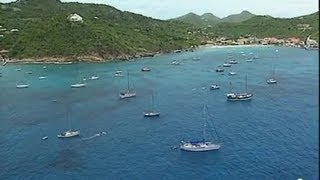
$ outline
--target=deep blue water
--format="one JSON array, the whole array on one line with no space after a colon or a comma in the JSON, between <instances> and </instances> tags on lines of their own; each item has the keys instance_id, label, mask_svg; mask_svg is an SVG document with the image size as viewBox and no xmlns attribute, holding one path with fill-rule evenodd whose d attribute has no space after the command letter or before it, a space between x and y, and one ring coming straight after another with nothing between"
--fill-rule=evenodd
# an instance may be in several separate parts
<instances>
[{"instance_id":1,"label":"deep blue water","mask_svg":"<svg viewBox=\"0 0 320 180\"><path fill-rule=\"evenodd\" d=\"M229 48L202 48L194 52L166 55L129 62L112 62L100 64L58 65L46 65L48 69L43 69L41 65L9 65L1 67L0 88L0 179L298 179L319 179L319 113L319 68L318 52L291 48L269 47L231 47ZM208 103L208 110L219 136L222 147L219 151L197 153L183 152L172 147L177 146L182 139L187 140L201 138L202 128L202 107L205 99ZM229 81L232 81L234 91L244 91L244 77L248 74L248 89L254 91L254 99L249 102L227 102L224 94L229 91ZM130 81L137 93L137 97L120 101L117 94L126 87L126 78L113 78L113 73L119 69L131 72ZM58 139L56 135L68 129L66 114L66 107L70 107L72 126L81 131L81 137L70 139ZM230 68L237 72L237 76L229 77L227 69L223 75L213 71L226 60L229 54L233 55L239 63ZM100 79L96 81L87 81L87 87L80 89L71 89L70 85L77 81L77 72L78 66L83 77L88 77L94 74L100 75ZM161 118L149 119L143 118L143 111L150 107L152 91L154 92L155 103L161 112ZM271 74L275 64L278 85L266 85L266 80ZM248 55L250 51L260 56L250 64L240 55L241 50ZM29 89L16 89L15 85L20 79L30 83ZM107 135L86 140L82 140L101 131L108 131ZM208 86L212 83L219 83L221 90L210 91ZM172 60L181 60L181 66L174 66L170 64ZM140 72L143 65L152 68L151 72ZM49 76L47 80L38 80L39 75ZM50 136L47 141L40 140L45 135ZM200 57L201 61L193 61L192 57ZM280 49L276 58L275 49ZM26 74L31 69L34 74ZM20 67L22 71L15 71Z\"/></svg>"}]
</instances>

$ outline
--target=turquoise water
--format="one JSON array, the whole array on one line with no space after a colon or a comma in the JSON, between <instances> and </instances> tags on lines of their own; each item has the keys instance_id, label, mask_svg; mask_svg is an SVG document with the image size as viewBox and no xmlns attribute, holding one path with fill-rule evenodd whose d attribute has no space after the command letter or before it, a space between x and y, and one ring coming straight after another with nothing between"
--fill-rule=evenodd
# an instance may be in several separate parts
<instances>
[{"instance_id":1,"label":"turquoise water","mask_svg":"<svg viewBox=\"0 0 320 180\"><path fill-rule=\"evenodd\" d=\"M301 49L274 47L231 47L229 48L202 48L194 52L165 55L152 58L146 58L132 62L112 62L100 64L58 65L46 65L47 69L42 69L43 65L15 65L9 64L1 68L0 87L0 179L157 179L298 179L319 179L319 139L319 101L319 63L317 51L306 51ZM181 140L200 139L202 131L202 107L205 99L208 103L209 114L217 130L222 147L219 151L198 153L183 152L172 147L177 146ZM255 94L251 102L227 102L224 94L229 91L229 82L232 82L234 91L244 91L245 75L248 75L248 89ZM126 87L126 78L113 77L114 72L119 69L130 72L131 83L138 96L131 99L119 100L118 93ZM81 131L81 137L69 139L58 139L56 135L66 130L69 126L66 117L66 107L69 107L72 126ZM228 76L228 67L223 74L215 73L215 68L226 60L231 53L239 63L229 68L237 72L237 76ZM87 80L87 87L79 89L71 89L70 85L77 82L78 67L83 78L96 74L101 78L95 81ZM149 119L143 118L143 112L150 107L152 91L154 92L155 104L161 113L160 118ZM276 66L276 77L279 83L275 85L266 84L267 78L272 74L272 66ZM239 52L247 54L252 52L261 57L249 64ZM22 80L30 84L29 89L15 89L16 83ZM212 82L220 85L220 90L210 91L209 87ZM151 72L140 72L143 65L152 68ZM97 132L108 131L106 136L93 137ZM181 66L170 65L173 60L181 61ZM38 77L45 74L49 79L39 80ZM201 61L192 61L193 57L200 57ZM50 138L45 141L40 139L46 135ZM25 74L32 69L33 74ZM275 49L279 50L277 59Z\"/></svg>"}]
</instances>

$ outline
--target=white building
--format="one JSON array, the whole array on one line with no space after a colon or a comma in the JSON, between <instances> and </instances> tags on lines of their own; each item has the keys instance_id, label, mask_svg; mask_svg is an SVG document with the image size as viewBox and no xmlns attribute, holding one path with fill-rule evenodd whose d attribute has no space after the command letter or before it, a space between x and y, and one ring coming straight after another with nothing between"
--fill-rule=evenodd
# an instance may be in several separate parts
<instances>
[{"instance_id":1,"label":"white building","mask_svg":"<svg viewBox=\"0 0 320 180\"><path fill-rule=\"evenodd\" d=\"M83 18L79 15L75 13L74 14L70 14L67 19L72 22L81 22L82 23L83 22Z\"/></svg>"}]
</instances>

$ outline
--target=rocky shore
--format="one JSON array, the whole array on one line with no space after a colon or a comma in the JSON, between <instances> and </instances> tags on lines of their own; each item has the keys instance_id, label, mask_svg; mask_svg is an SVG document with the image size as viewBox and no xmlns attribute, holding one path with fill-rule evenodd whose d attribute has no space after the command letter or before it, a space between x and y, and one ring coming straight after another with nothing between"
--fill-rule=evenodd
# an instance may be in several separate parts
<instances>
[{"instance_id":1,"label":"rocky shore","mask_svg":"<svg viewBox=\"0 0 320 180\"><path fill-rule=\"evenodd\" d=\"M133 55L126 54L116 55L118 56L110 55L104 55L102 56L97 54L93 55L70 56L54 56L40 57L20 58L22 59L15 58L11 58L4 60L3 61L4 64L10 63L31 64L70 64L80 62L100 63L117 60L125 61L135 59L146 57L152 57L164 54L175 53L181 52L184 51L194 51L194 48L190 48L188 49L176 50L159 52L155 52L137 53Z\"/></svg>"}]
</instances>

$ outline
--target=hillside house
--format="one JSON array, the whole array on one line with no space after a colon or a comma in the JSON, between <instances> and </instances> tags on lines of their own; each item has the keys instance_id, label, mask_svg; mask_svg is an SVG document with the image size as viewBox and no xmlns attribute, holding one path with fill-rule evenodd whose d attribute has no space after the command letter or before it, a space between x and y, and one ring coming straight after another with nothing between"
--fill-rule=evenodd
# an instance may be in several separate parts
<instances>
[{"instance_id":1,"label":"hillside house","mask_svg":"<svg viewBox=\"0 0 320 180\"><path fill-rule=\"evenodd\" d=\"M11 29L10 32L18 32L20 30L16 29Z\"/></svg>"},{"instance_id":2,"label":"hillside house","mask_svg":"<svg viewBox=\"0 0 320 180\"><path fill-rule=\"evenodd\" d=\"M67 19L72 22L82 22L80 23L84 22L82 17L79 15L75 13L74 14L70 14Z\"/></svg>"}]
</instances>

